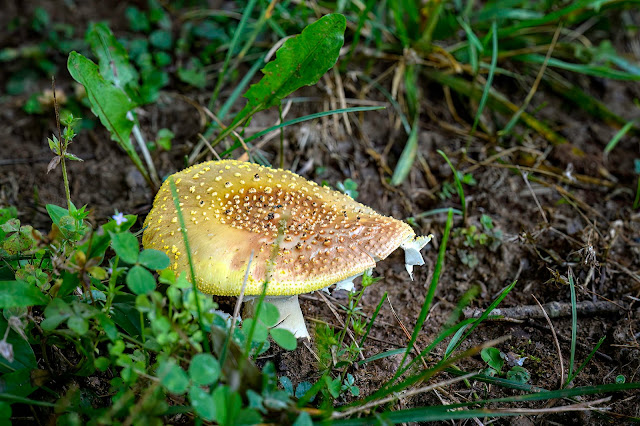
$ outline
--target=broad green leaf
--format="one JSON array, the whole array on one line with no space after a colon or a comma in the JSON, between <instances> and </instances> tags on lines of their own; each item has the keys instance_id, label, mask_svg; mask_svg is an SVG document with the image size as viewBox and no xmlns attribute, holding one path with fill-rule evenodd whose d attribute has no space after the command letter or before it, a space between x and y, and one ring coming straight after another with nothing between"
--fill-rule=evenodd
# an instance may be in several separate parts
<instances>
[{"instance_id":1,"label":"broad green leaf","mask_svg":"<svg viewBox=\"0 0 640 426\"><path fill-rule=\"evenodd\" d=\"M45 320L42 321L41 326L46 331L54 330L60 324L74 314L72 308L63 300L59 298L55 298L49 303L44 312Z\"/></svg>"},{"instance_id":2,"label":"broad green leaf","mask_svg":"<svg viewBox=\"0 0 640 426\"><path fill-rule=\"evenodd\" d=\"M94 365L99 371L104 372L111 366L111 361L106 357L101 356L101 357L96 358L94 361Z\"/></svg>"},{"instance_id":3,"label":"broad green leaf","mask_svg":"<svg viewBox=\"0 0 640 426\"><path fill-rule=\"evenodd\" d=\"M196 385L210 385L216 382L220 375L220 365L218 360L210 354L206 353L201 353L194 356L188 370L189 376Z\"/></svg>"},{"instance_id":4,"label":"broad green leaf","mask_svg":"<svg viewBox=\"0 0 640 426\"><path fill-rule=\"evenodd\" d=\"M155 30L150 34L149 39L150 44L155 47L160 49L167 50L171 49L173 43L171 31L161 30Z\"/></svg>"},{"instance_id":5,"label":"broad green leaf","mask_svg":"<svg viewBox=\"0 0 640 426\"><path fill-rule=\"evenodd\" d=\"M141 266L135 264L129 271L126 278L127 285L134 294L147 294L154 290L156 286L156 282L154 276L148 270Z\"/></svg>"},{"instance_id":6,"label":"broad green leaf","mask_svg":"<svg viewBox=\"0 0 640 426\"><path fill-rule=\"evenodd\" d=\"M257 342L263 342L267 340L268 334L268 329L264 325L264 324L259 321L257 321L253 318L248 318L243 321L243 330L248 334L255 322L255 326L252 338L252 341Z\"/></svg>"},{"instance_id":7,"label":"broad green leaf","mask_svg":"<svg viewBox=\"0 0 640 426\"><path fill-rule=\"evenodd\" d=\"M117 40L107 25L103 23L91 24L87 34L87 39L93 52L99 58L99 70L101 75L108 81L114 83L116 87L124 88L129 84L137 85L138 79L138 74L135 68L130 64L127 51L124 48Z\"/></svg>"},{"instance_id":8,"label":"broad green leaf","mask_svg":"<svg viewBox=\"0 0 640 426\"><path fill-rule=\"evenodd\" d=\"M118 337L118 331L115 324L112 319L102 312L95 316L105 332L105 333L110 340L115 341Z\"/></svg>"},{"instance_id":9,"label":"broad green leaf","mask_svg":"<svg viewBox=\"0 0 640 426\"><path fill-rule=\"evenodd\" d=\"M149 269L154 270L162 270L168 267L170 263L168 256L163 252L158 250L152 249L146 249L141 252L138 259L139 263Z\"/></svg>"},{"instance_id":10,"label":"broad green leaf","mask_svg":"<svg viewBox=\"0 0 640 426\"><path fill-rule=\"evenodd\" d=\"M216 420L216 413L214 401L212 396L207 392L201 388L197 386L192 386L189 391L189 399L196 413L204 419L210 421Z\"/></svg>"},{"instance_id":11,"label":"broad green leaf","mask_svg":"<svg viewBox=\"0 0 640 426\"><path fill-rule=\"evenodd\" d=\"M128 6L125 11L125 15L128 21L131 28L134 32L148 32L150 29L150 23L146 13L141 11L135 6Z\"/></svg>"},{"instance_id":12,"label":"broad green leaf","mask_svg":"<svg viewBox=\"0 0 640 426\"><path fill-rule=\"evenodd\" d=\"M206 84L206 72L201 63L197 58L192 58L189 62L187 67L182 67L178 68L177 73L178 77L184 82L198 88L204 88Z\"/></svg>"},{"instance_id":13,"label":"broad green leaf","mask_svg":"<svg viewBox=\"0 0 640 426\"><path fill-rule=\"evenodd\" d=\"M135 297L131 295L118 297L119 301L113 304L113 313L112 318L116 325L126 332L129 335L133 337L141 336L141 326L139 316L140 314L135 307Z\"/></svg>"},{"instance_id":14,"label":"broad green leaf","mask_svg":"<svg viewBox=\"0 0 640 426\"><path fill-rule=\"evenodd\" d=\"M277 324L280 317L280 315L277 307L270 303L264 302L259 316L260 321L267 327L271 327Z\"/></svg>"},{"instance_id":15,"label":"broad green leaf","mask_svg":"<svg viewBox=\"0 0 640 426\"><path fill-rule=\"evenodd\" d=\"M83 335L88 332L89 325L87 319L83 318L79 316L72 316L67 322L68 328L74 331L79 335Z\"/></svg>"},{"instance_id":16,"label":"broad green leaf","mask_svg":"<svg viewBox=\"0 0 640 426\"><path fill-rule=\"evenodd\" d=\"M59 288L57 294L56 293L57 298L61 298L66 296L76 289L78 287L82 286L78 274L67 271L62 271L62 284Z\"/></svg>"},{"instance_id":17,"label":"broad green leaf","mask_svg":"<svg viewBox=\"0 0 640 426\"><path fill-rule=\"evenodd\" d=\"M0 419L1 419L8 422L12 414L12 412L10 404L6 402L2 401L1 403L0 401Z\"/></svg>"},{"instance_id":18,"label":"broad green leaf","mask_svg":"<svg viewBox=\"0 0 640 426\"><path fill-rule=\"evenodd\" d=\"M20 228L20 220L16 218L7 221L7 222L0 226L0 229L7 233L13 232L17 232Z\"/></svg>"},{"instance_id":19,"label":"broad green leaf","mask_svg":"<svg viewBox=\"0 0 640 426\"><path fill-rule=\"evenodd\" d=\"M129 232L123 232L121 233L111 233L111 241L113 248L118 256L124 261L130 264L134 264L138 261L139 253L139 243L136 237Z\"/></svg>"},{"instance_id":20,"label":"broad green leaf","mask_svg":"<svg viewBox=\"0 0 640 426\"><path fill-rule=\"evenodd\" d=\"M294 392L293 385L290 379L286 376L281 376L279 379L280 383L286 392L290 394L292 396Z\"/></svg>"},{"instance_id":21,"label":"broad green leaf","mask_svg":"<svg viewBox=\"0 0 640 426\"><path fill-rule=\"evenodd\" d=\"M134 123L127 117L127 113L135 108L135 103L131 101L125 92L104 79L100 74L97 65L82 55L74 51L69 54L67 67L71 75L76 81L84 86L94 113L109 131L113 140L117 142L132 160L141 173L146 174L146 170L132 144L130 140L130 136Z\"/></svg>"},{"instance_id":22,"label":"broad green leaf","mask_svg":"<svg viewBox=\"0 0 640 426\"><path fill-rule=\"evenodd\" d=\"M262 71L265 75L258 83L251 86L244 96L248 99L248 103L237 115L232 125L240 122L259 111L279 104L282 99L301 87L315 84L336 62L344 42L344 33L346 26L346 18L339 14L331 14L325 16L305 28L300 35L290 38L276 51L276 59L268 63Z\"/></svg>"},{"instance_id":23,"label":"broad green leaf","mask_svg":"<svg viewBox=\"0 0 640 426\"><path fill-rule=\"evenodd\" d=\"M182 394L187 391L189 384L189 380L185 371L172 360L170 360L161 364L161 365L158 371L158 376L160 379L163 386L170 392L174 394Z\"/></svg>"},{"instance_id":24,"label":"broad green leaf","mask_svg":"<svg viewBox=\"0 0 640 426\"><path fill-rule=\"evenodd\" d=\"M15 307L22 307L40 305L45 305L50 301L35 285L22 281L0 281L0 309Z\"/></svg>"},{"instance_id":25,"label":"broad green leaf","mask_svg":"<svg viewBox=\"0 0 640 426\"><path fill-rule=\"evenodd\" d=\"M37 368L37 361L31 345L18 334L14 330L10 330L7 336L6 344L10 344L12 346L13 354L13 360L11 363L0 354L0 373L7 373L16 370L20 370L26 368L30 369ZM7 320L2 316L0 314L0 336L4 337L8 324ZM0 383L0 389L2 389L2 385Z\"/></svg>"},{"instance_id":26,"label":"broad green leaf","mask_svg":"<svg viewBox=\"0 0 640 426\"><path fill-rule=\"evenodd\" d=\"M263 419L257 410L249 408L244 408L239 411L237 415L233 420L235 426L250 426L263 423Z\"/></svg>"},{"instance_id":27,"label":"broad green leaf","mask_svg":"<svg viewBox=\"0 0 640 426\"><path fill-rule=\"evenodd\" d=\"M507 379L515 381L521 383L527 383L530 379L530 374L528 370L520 366L513 366L507 373Z\"/></svg>"},{"instance_id":28,"label":"broad green leaf","mask_svg":"<svg viewBox=\"0 0 640 426\"><path fill-rule=\"evenodd\" d=\"M313 422L309 413L302 411L293 424L293 426L313 426Z\"/></svg>"},{"instance_id":29,"label":"broad green leaf","mask_svg":"<svg viewBox=\"0 0 640 426\"><path fill-rule=\"evenodd\" d=\"M4 395L10 395L14 397L26 397L37 389L32 383L31 377L32 369L30 368L22 368L0 376L0 388Z\"/></svg>"},{"instance_id":30,"label":"broad green leaf","mask_svg":"<svg viewBox=\"0 0 640 426\"><path fill-rule=\"evenodd\" d=\"M311 383L307 381L302 381L304 382L300 382L296 388L294 396L297 398L301 398L304 395L311 389L312 385ZM313 401L314 397L310 400Z\"/></svg>"},{"instance_id":31,"label":"broad green leaf","mask_svg":"<svg viewBox=\"0 0 640 426\"><path fill-rule=\"evenodd\" d=\"M143 70L141 74L142 80L142 84L139 89L139 101L143 104L151 103L156 101L159 95L161 89L169 83L169 77L167 73L158 69L153 68L151 69Z\"/></svg>"},{"instance_id":32,"label":"broad green leaf","mask_svg":"<svg viewBox=\"0 0 640 426\"><path fill-rule=\"evenodd\" d=\"M332 378L328 376L324 376L327 389L329 392L334 398L338 398L340 395L341 386L341 382L340 377L339 377L335 379L330 379Z\"/></svg>"},{"instance_id":33,"label":"broad green leaf","mask_svg":"<svg viewBox=\"0 0 640 426\"><path fill-rule=\"evenodd\" d=\"M0 208L0 224L4 224L5 223L9 220L15 218L17 218L17 209L13 206L7 206L9 207Z\"/></svg>"},{"instance_id":34,"label":"broad green leaf","mask_svg":"<svg viewBox=\"0 0 640 426\"><path fill-rule=\"evenodd\" d=\"M275 328L270 330L271 336L276 343L284 349L291 351L295 350L297 346L297 340L293 334L289 330Z\"/></svg>"},{"instance_id":35,"label":"broad green leaf","mask_svg":"<svg viewBox=\"0 0 640 426\"><path fill-rule=\"evenodd\" d=\"M163 128L158 131L157 135L156 142L161 148L167 151L171 150L171 142L175 135L170 129Z\"/></svg>"},{"instance_id":36,"label":"broad green leaf","mask_svg":"<svg viewBox=\"0 0 640 426\"><path fill-rule=\"evenodd\" d=\"M504 360L502 358L500 354L500 350L496 348L492 347L489 347L482 349L481 354L482 359L492 368L497 372L500 373L504 364Z\"/></svg>"}]
</instances>

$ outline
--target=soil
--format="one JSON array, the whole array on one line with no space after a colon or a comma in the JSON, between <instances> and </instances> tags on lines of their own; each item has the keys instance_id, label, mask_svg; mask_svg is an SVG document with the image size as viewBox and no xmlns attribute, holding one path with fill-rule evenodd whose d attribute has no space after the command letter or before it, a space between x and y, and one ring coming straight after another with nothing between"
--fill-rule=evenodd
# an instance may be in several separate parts
<instances>
[{"instance_id":1,"label":"soil","mask_svg":"<svg viewBox=\"0 0 640 426\"><path fill-rule=\"evenodd\" d=\"M284 130L285 167L309 179L333 185L348 178L358 183L358 200L382 213L403 219L414 216L418 234L434 233L436 239L425 251L426 266L417 268L412 282L404 270L402 253L397 252L378 264L374 274L382 279L366 291L361 307L369 317L385 293L387 297L364 348L363 357L406 346L408 340L400 324L412 331L433 275L438 247L442 239L447 213L420 217L423 212L446 207L462 208L456 193L442 199L443 184L452 182L452 171L436 150L444 150L458 170L471 172L477 184L464 186L468 218L456 217L434 303L416 345L423 349L449 320L459 300L471 290L476 292L469 307L485 309L512 281L518 281L500 307L519 307L551 302L570 303L569 273L575 275L577 301L611 301L610 308L578 317L576 363L583 363L601 337L605 341L573 384L579 386L612 383L619 374L628 382L640 380L640 214L632 208L637 183L633 160L640 157L640 137L629 132L607 157L602 149L619 129L589 116L542 85L529 109L568 140L570 145L554 146L527 128L516 127L515 136L499 141L489 129L502 129L510 117L485 115L486 139L461 137L473 121L474 111L465 98L454 98L455 113L448 107L441 87L425 81L422 88L423 121L420 132L418 158L404 184L392 188L387 182L407 139L392 108L350 116L350 129L342 117L306 122ZM47 232L51 223L44 207L48 203L65 205L60 169L46 173L51 154L46 139L57 131L52 107L37 115L26 114L22 108L30 94L51 88L48 76L41 75L25 95L0 97L0 138L3 153L0 162L0 205L17 205L21 221ZM93 224L102 224L116 211L138 214L140 226L154 196L128 158L101 126L82 131L69 150L85 161L69 164L71 198L77 205L88 204ZM497 348L527 357L524 366L531 374L530 384L547 389L559 388L561 355L566 375L570 355L571 316L551 318L560 346L559 356L549 324L544 318L522 318L483 322L461 349L508 336ZM176 94L178 90L197 104L206 105L209 93L172 86L157 102L140 111L142 130L150 137L161 128L170 128L176 135L171 152L154 152L154 161L161 177L182 169L202 130L199 111ZM640 96L639 84L565 75L627 120L640 118L640 110L633 104ZM271 353L281 374L288 375L295 384L318 377L313 341L291 353ZM514 393L473 381L470 387L455 387L402 400L396 407L463 402L472 392L497 397ZM70 10L44 3L54 22L82 23L109 17L115 32L124 31L122 6L93 9L83 6ZM30 17L39 2L8 2L6 13L0 14L0 45L15 46L38 42L39 35L29 30L8 31L9 20L16 16ZM399 355L372 362L353 371L362 395L370 394L393 375L401 360ZM295 95L318 98L322 101L293 105L287 119L326 109L335 90L333 72L318 84ZM313 294L300 299L311 330L320 321L335 325L340 322L323 299ZM550 421L571 424L606 422L598 413L514 417L500 422L522 424ZM472 248L460 230L474 225L481 230L482 215L488 215L501 235L493 248L476 242ZM610 412L626 416L640 417L639 393L615 393L607 404ZM57 90L71 96L75 87L65 68L65 55L53 54ZM261 154L273 164L278 164L279 141L277 137L261 147ZM529 86L515 87L498 78L494 85L509 91L512 99L524 99ZM277 112L260 113L252 123L249 132L274 124ZM347 98L358 98L365 81L344 81ZM468 372L485 366L478 354L459 363ZM533 171L528 184L522 176L536 162L557 171L551 174ZM0 69L0 81L4 82L25 63L19 62ZM341 290L327 298L335 310L348 299ZM370 74L375 77L394 64L380 62ZM387 104L382 94L371 90L366 99ZM440 345L427 363L432 363L447 347ZM579 180L581 175L597 178L600 185ZM380 82L390 88L391 77ZM503 151L500 161L490 158ZM528 406L544 408L546 402ZM220 97L229 96L231 86ZM348 68L358 70L356 61ZM617 41L624 52L624 40Z\"/></svg>"}]
</instances>

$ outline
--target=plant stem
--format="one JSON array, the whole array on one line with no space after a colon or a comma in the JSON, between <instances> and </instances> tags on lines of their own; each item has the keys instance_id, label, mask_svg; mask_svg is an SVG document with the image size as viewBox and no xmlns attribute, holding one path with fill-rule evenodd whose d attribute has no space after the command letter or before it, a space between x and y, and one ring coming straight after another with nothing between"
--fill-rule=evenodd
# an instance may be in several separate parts
<instances>
[{"instance_id":1,"label":"plant stem","mask_svg":"<svg viewBox=\"0 0 640 426\"><path fill-rule=\"evenodd\" d=\"M68 178L67 174L65 158L61 154L60 159L62 174L64 185L67 204L67 208L70 210L71 209L70 190Z\"/></svg>"},{"instance_id":2,"label":"plant stem","mask_svg":"<svg viewBox=\"0 0 640 426\"><path fill-rule=\"evenodd\" d=\"M132 131L134 138L137 142L144 159L147 165L149 178L153 186L152 190L156 191L159 188L160 184L159 178L153 162L149 152L144 138L138 124L134 124ZM135 123L133 115L130 110L127 114L127 118Z\"/></svg>"},{"instance_id":3,"label":"plant stem","mask_svg":"<svg viewBox=\"0 0 640 426\"><path fill-rule=\"evenodd\" d=\"M189 276L192 286L196 307L197 318L203 337L203 344L206 353L211 353L209 341L210 337L205 326L201 310L201 306L199 300L199 291L196 284L196 279L189 241L187 231L179 201L177 190L174 179L170 176L169 180L171 192L178 219L180 226L186 253L188 258L189 268Z\"/></svg>"},{"instance_id":4,"label":"plant stem","mask_svg":"<svg viewBox=\"0 0 640 426\"><path fill-rule=\"evenodd\" d=\"M59 109L56 97L55 82L55 77L52 76L52 90L54 101L54 108L55 114L58 133L59 154L61 166L66 197L68 210L72 209L71 208L70 191L68 178L66 168L65 158L68 141L63 141L62 135L60 127L60 118Z\"/></svg>"},{"instance_id":5,"label":"plant stem","mask_svg":"<svg viewBox=\"0 0 640 426\"><path fill-rule=\"evenodd\" d=\"M279 162L279 166L282 170L284 167L284 130L282 127L280 130L280 143ZM282 103L280 103L279 108L279 118L280 120L278 124L281 124L283 121L283 112Z\"/></svg>"}]
</instances>

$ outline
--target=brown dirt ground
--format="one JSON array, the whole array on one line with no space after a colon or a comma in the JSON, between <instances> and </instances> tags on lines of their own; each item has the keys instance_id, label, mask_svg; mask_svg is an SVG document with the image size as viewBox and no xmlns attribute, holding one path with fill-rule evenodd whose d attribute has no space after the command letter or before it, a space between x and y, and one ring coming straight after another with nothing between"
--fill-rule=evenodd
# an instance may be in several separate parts
<instances>
[{"instance_id":1,"label":"brown dirt ground","mask_svg":"<svg viewBox=\"0 0 640 426\"><path fill-rule=\"evenodd\" d=\"M617 130L594 119L542 88L534 98L532 111L540 107L538 115L586 154L579 156L562 146L552 147L536 134L518 127L519 140L473 141L464 156L462 150L468 142L445 102L441 88L425 81L422 88L424 120L419 138L419 152L425 163L416 162L406 182L396 189L386 184L384 166L394 167L406 140L392 109L350 116L353 132L349 135L342 118L308 122L285 130L285 166L315 181L327 180L332 185L349 177L358 183L359 201L395 218L406 218L432 209L460 205L457 196L441 201L437 196L440 187L429 184L428 172L439 184L452 179L451 171L435 150L443 149L462 171L500 151L519 146L503 158L505 164L527 164L527 152L546 156L545 165L614 182L613 188L576 182L568 183L540 173L528 189L522 175L493 161L473 170L476 186L465 186L469 215L467 223L478 225L482 214L488 214L503 233L502 244L493 252L480 245L473 250L479 262L473 269L462 263L463 237L452 237L434 305L417 343L421 348L430 343L462 295L474 285L480 290L470 307L486 308L503 288L517 278L518 284L502 303L502 308L536 304L533 295L542 303L570 301L569 285L553 279L555 274L566 275L569 266L576 276L578 301L611 300L616 308L578 318L577 363L581 363L602 336L607 338L595 357L575 382L576 386L612 383L616 375L623 374L628 382L640 380L640 306L637 302L640 295L640 215L631 209L635 188L632 159L640 157L638 136L627 135L607 159L602 149ZM50 223L44 207L46 203L65 204L60 171L45 172L51 155L45 140L56 130L52 111L35 117L22 111L25 97L1 97L0 138L3 153L0 165L0 205L17 205L21 220L46 232ZM69 165L73 201L90 206L92 222L102 224L116 210L139 215L141 224L153 198L129 160L101 128L81 133L70 150L86 161ZM558 355L547 322L542 318L508 322L488 321L478 328L464 348L509 335L499 348L529 357L524 366L532 373L530 384L555 390L559 379ZM361 306L369 316L386 291L402 323L411 331L421 308L435 264L437 242L426 249L427 266L416 269L413 283L404 270L400 252L379 263L375 273L384 279L367 291ZM184 155L190 152L201 129L199 112L172 92L167 92L158 103L141 110L142 128L149 136L165 126L176 133L173 151L154 155L155 164L163 177L182 168ZM640 97L640 85L582 78L575 81L626 119L639 118L640 111L632 102ZM367 356L406 345L407 340L386 302L363 352ZM281 373L290 377L294 383L318 377L312 342L309 349L302 344L294 353L271 353ZM467 400L472 391L497 397L511 393L474 382L472 388L458 387L415 397L397 405L403 407ZM357 384L365 395L375 390L394 373L400 358L389 358L370 363L354 372ZM117 31L124 7L57 12L46 2L54 20L81 23L93 18L111 16ZM293 106L288 118L326 109L333 77L328 78L303 93L325 101ZM549 421L578 424L605 422L598 414L588 413L500 420L505 423L526 424ZM312 328L315 320L338 324L326 303L314 294L302 299L302 308ZM614 394L608 405L612 413L640 417L637 393ZM551 320L559 338L565 370L569 362L571 319L567 316ZM442 238L445 216L439 215L417 220L420 232ZM52 58L59 68L56 78L59 91L74 92L60 53ZM37 41L29 30L0 35L2 46ZM9 3L7 17L18 11L28 17L38 2ZM473 119L466 99L453 99L458 114L469 124ZM252 129L272 124L276 118L273 113L261 113L251 125ZM265 157L276 163L278 148L275 138L263 147ZM347 97L357 97L364 83L356 80L346 84ZM467 370L483 367L478 355L459 364ZM195 102L206 104L208 93L184 92ZM504 117L485 117L488 128L504 126ZM523 99L529 87L510 87L514 99ZM1 82L21 64L9 65L0 71ZM338 293L328 299L335 305L346 302L346 295ZM44 76L32 90L42 91L51 85ZM461 133L445 130L437 120L454 125ZM384 102L384 97L373 91L366 98ZM371 75L377 75L393 63L382 63ZM327 167L322 174L315 173L318 166ZM546 219L536 204L537 197ZM459 217L455 226L463 226Z\"/></svg>"}]
</instances>

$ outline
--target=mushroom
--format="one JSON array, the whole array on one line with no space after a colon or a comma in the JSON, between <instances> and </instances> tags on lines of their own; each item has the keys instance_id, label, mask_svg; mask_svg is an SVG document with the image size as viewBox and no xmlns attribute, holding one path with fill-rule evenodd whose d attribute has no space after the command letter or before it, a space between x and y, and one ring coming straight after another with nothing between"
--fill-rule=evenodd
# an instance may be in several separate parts
<instances>
[{"instance_id":1,"label":"mushroom","mask_svg":"<svg viewBox=\"0 0 640 426\"><path fill-rule=\"evenodd\" d=\"M371 268L399 247L404 248L406 268L411 276L413 266L425 264L419 251L432 237L417 237L409 224L385 216L341 193L318 185L288 171L232 160L222 160L198 164L173 175L188 235L197 288L207 294L235 296L240 294L247 266L249 270L244 294L248 296L260 295L266 282L266 301L276 305L280 313L279 327L288 329L298 337L309 337L298 301L298 294L313 292L337 283L338 288L353 289L353 279ZM160 189L144 225L143 247L157 249L167 253L171 260L170 268L176 271L189 271L188 260L168 179ZM253 251L255 258L248 264ZM248 306L257 303L249 299Z\"/></svg>"}]
</instances>

